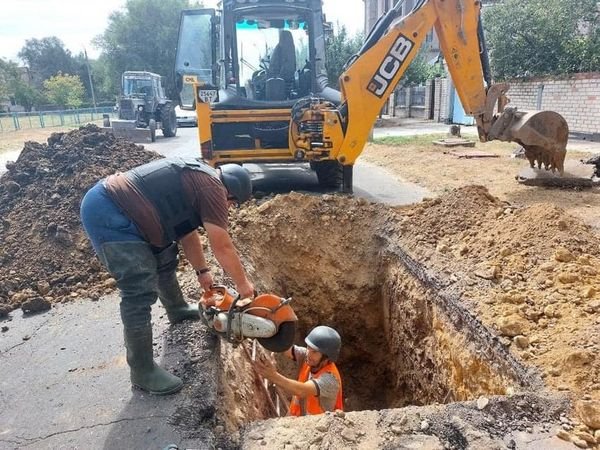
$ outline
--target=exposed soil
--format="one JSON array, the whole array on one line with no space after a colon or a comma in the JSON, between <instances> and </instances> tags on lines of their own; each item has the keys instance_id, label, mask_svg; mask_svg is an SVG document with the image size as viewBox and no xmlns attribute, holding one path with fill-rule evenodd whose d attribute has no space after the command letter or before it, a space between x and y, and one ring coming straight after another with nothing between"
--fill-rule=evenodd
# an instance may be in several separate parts
<instances>
[{"instance_id":1,"label":"exposed soil","mask_svg":"<svg viewBox=\"0 0 600 450\"><path fill-rule=\"evenodd\" d=\"M98 298L104 290L114 288L114 281L102 270L82 229L79 218L79 206L84 193L101 178L120 170L125 170L161 156L148 152L142 147L104 133L96 125L88 125L72 132L51 134L46 144L27 142L16 162L7 165L8 170L0 179L0 283L0 316L15 308L21 307L29 313L49 308L51 303L79 297Z\"/></svg>"},{"instance_id":2,"label":"exposed soil","mask_svg":"<svg viewBox=\"0 0 600 450\"><path fill-rule=\"evenodd\" d=\"M476 184L485 186L491 194L516 206L525 206L540 203L548 203L556 206L581 219L600 231L600 188L580 190L566 189L548 189L527 186L517 183L515 178L522 169L529 166L527 160L511 157L513 152L518 146L514 144L497 142L483 143L477 142L475 150L483 151L499 157L466 159L450 155L447 149L430 144L409 143L399 146L369 144L361 155L361 159L381 166L404 179L421 185L437 195L459 187ZM568 146L567 160L577 161L590 159L590 153L571 151Z\"/></svg>"},{"instance_id":3,"label":"exposed soil","mask_svg":"<svg viewBox=\"0 0 600 450\"><path fill-rule=\"evenodd\" d=\"M340 329L344 344L339 365L344 376L347 410L376 409L474 399L481 395L503 394L546 387L570 394L577 407L597 412L600 399L600 360L596 357L600 348L600 238L590 226L549 203L520 208L494 197L482 186L467 186L411 207L392 208L337 196L286 195L237 212L232 230L260 288L295 298L293 305L301 319L299 342L312 326L325 323ZM595 422L588 413L580 425L586 433Z\"/></svg>"},{"instance_id":4,"label":"exposed soil","mask_svg":"<svg viewBox=\"0 0 600 450\"><path fill-rule=\"evenodd\" d=\"M597 191L571 192L512 186L511 170L496 160L475 161L441 160L431 149L368 147L367 157L442 195L410 207L394 208L344 196L288 194L253 202L232 214L231 232L259 291L294 297L293 305L300 319L298 344L312 327L322 323L336 327L344 338L340 364L350 414L250 426L247 422L274 416L274 410L254 373L246 349L221 343L221 432L233 446L285 448L293 434L317 448L357 447L374 429L382 448L399 448L399 437L409 433L421 447L466 448L465 439L477 448L496 448L485 439L539 424L547 431L559 421L564 406L537 407L529 397L493 400L491 417L476 417L485 406L439 406L410 414L404 422L399 412L384 412L389 408L478 399L530 391L536 400L548 389L569 394L578 415L573 421L563 418L563 430L572 432L567 438L592 437L600 424L600 239L593 226L598 216ZM101 177L160 157L103 132L93 125L75 131L51 135L47 144L27 143L19 158L0 179L0 307L5 314L18 306L32 312L77 297L96 298L115 284L99 265L79 223L79 204L84 193ZM197 299L198 287L182 263L185 293ZM203 417L183 412L175 423L192 429ZM178 341L195 340L194 327L190 335L178 334ZM237 440L230 438L242 427L249 426ZM401 150L404 166L393 159ZM282 364L281 368L293 377L293 371ZM471 185L475 180L487 187Z\"/></svg>"}]
</instances>

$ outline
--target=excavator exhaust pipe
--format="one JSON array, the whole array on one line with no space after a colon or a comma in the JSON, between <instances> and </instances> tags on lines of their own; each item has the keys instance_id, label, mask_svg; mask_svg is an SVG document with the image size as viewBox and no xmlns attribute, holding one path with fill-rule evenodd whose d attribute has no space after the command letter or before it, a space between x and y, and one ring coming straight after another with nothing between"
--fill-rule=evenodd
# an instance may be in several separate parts
<instances>
[{"instance_id":1,"label":"excavator exhaust pipe","mask_svg":"<svg viewBox=\"0 0 600 450\"><path fill-rule=\"evenodd\" d=\"M552 111L537 111L533 112L519 111L512 107L507 107L493 123L487 135L487 140L499 140L509 142L517 142L524 148L526 157L532 168L536 166L553 172L557 171L563 176L569 130L567 122L560 114Z\"/></svg>"}]
</instances>

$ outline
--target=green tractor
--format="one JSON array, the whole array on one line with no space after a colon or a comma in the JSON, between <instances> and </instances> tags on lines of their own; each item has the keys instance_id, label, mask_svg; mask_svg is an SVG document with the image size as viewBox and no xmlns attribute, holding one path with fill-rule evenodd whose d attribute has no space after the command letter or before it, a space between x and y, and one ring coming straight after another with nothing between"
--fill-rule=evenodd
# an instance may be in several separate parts
<instances>
[{"instance_id":1,"label":"green tractor","mask_svg":"<svg viewBox=\"0 0 600 450\"><path fill-rule=\"evenodd\" d=\"M111 120L108 115L104 115L104 129L112 131L115 136L123 137L136 142L156 142L156 129L161 128L164 137L175 137L177 130L177 121L175 108L176 104L166 97L161 81L161 76L150 72L136 71L128 71L123 73L122 78L121 94L118 99L116 107L118 112L118 119Z\"/></svg>"}]
</instances>

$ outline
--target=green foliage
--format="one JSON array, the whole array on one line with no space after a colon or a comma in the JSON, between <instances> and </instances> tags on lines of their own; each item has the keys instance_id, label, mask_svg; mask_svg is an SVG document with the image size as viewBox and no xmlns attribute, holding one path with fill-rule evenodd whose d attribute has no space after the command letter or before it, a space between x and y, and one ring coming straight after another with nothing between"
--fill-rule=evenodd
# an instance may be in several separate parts
<instances>
[{"instance_id":1,"label":"green foliage","mask_svg":"<svg viewBox=\"0 0 600 450\"><path fill-rule=\"evenodd\" d=\"M374 144L379 144L391 146L416 145L431 145L431 143L435 141L445 137L445 135L441 134L428 134L426 135L398 136L387 136L379 138L374 139Z\"/></svg>"},{"instance_id":2,"label":"green foliage","mask_svg":"<svg viewBox=\"0 0 600 450\"><path fill-rule=\"evenodd\" d=\"M74 69L74 60L69 50L65 49L63 42L55 36L41 39L29 39L21 50L18 55L27 65L33 74L35 83L40 86L43 81L59 73L73 73Z\"/></svg>"},{"instance_id":3,"label":"green foliage","mask_svg":"<svg viewBox=\"0 0 600 450\"><path fill-rule=\"evenodd\" d=\"M33 107L44 103L46 99L42 92L33 86L19 79L14 85L13 98L16 104L20 105L24 107L26 111L31 111Z\"/></svg>"},{"instance_id":4,"label":"green foliage","mask_svg":"<svg viewBox=\"0 0 600 450\"><path fill-rule=\"evenodd\" d=\"M409 66L400 80L400 84L403 86L417 86L426 82L427 80L442 76L445 74L442 62L439 62L432 64L427 60L427 50L424 46L418 53Z\"/></svg>"},{"instance_id":5,"label":"green foliage","mask_svg":"<svg viewBox=\"0 0 600 450\"><path fill-rule=\"evenodd\" d=\"M494 76L499 79L529 76L540 76L554 74L565 74L600 70L600 17L596 0L506 0L484 10L484 23Z\"/></svg>"},{"instance_id":6,"label":"green foliage","mask_svg":"<svg viewBox=\"0 0 600 450\"><path fill-rule=\"evenodd\" d=\"M333 87L339 88L338 79L343 72L345 65L353 55L358 53L365 38L360 33L354 36L350 36L346 30L345 26L341 26L333 35L327 43L326 50L327 72L328 78Z\"/></svg>"},{"instance_id":7,"label":"green foliage","mask_svg":"<svg viewBox=\"0 0 600 450\"><path fill-rule=\"evenodd\" d=\"M85 90L80 78L76 75L65 75L59 74L44 81L44 87L46 91L47 98L52 102L63 107L72 108L78 108L83 102Z\"/></svg>"},{"instance_id":8,"label":"green foliage","mask_svg":"<svg viewBox=\"0 0 600 450\"><path fill-rule=\"evenodd\" d=\"M12 91L12 86L18 77L18 68L16 64L12 62L0 58L0 100L8 100Z\"/></svg>"},{"instance_id":9,"label":"green foliage","mask_svg":"<svg viewBox=\"0 0 600 450\"><path fill-rule=\"evenodd\" d=\"M104 60L107 64L106 71L101 75L103 90L109 90L113 95L117 95L119 91L121 74L128 70L143 70L153 72L164 76L167 92L174 93L175 87L173 73L175 61L179 22L181 10L199 6L190 0L128 0L123 10L114 12L110 17L108 26L103 34L95 39L95 43L102 49Z\"/></svg>"}]
</instances>

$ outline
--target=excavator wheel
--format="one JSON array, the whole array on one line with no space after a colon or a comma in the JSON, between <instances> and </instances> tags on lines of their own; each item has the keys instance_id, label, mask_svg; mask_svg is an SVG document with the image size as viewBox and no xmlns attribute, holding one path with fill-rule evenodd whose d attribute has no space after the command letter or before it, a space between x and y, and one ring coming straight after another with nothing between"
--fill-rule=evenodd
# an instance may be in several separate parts
<instances>
[{"instance_id":1,"label":"excavator wheel","mask_svg":"<svg viewBox=\"0 0 600 450\"><path fill-rule=\"evenodd\" d=\"M274 352L282 352L290 348L293 344L295 338L297 321L289 321L287 322L282 322L279 327L278 332L273 336L269 338L258 338L259 343L268 350Z\"/></svg>"}]
</instances>

